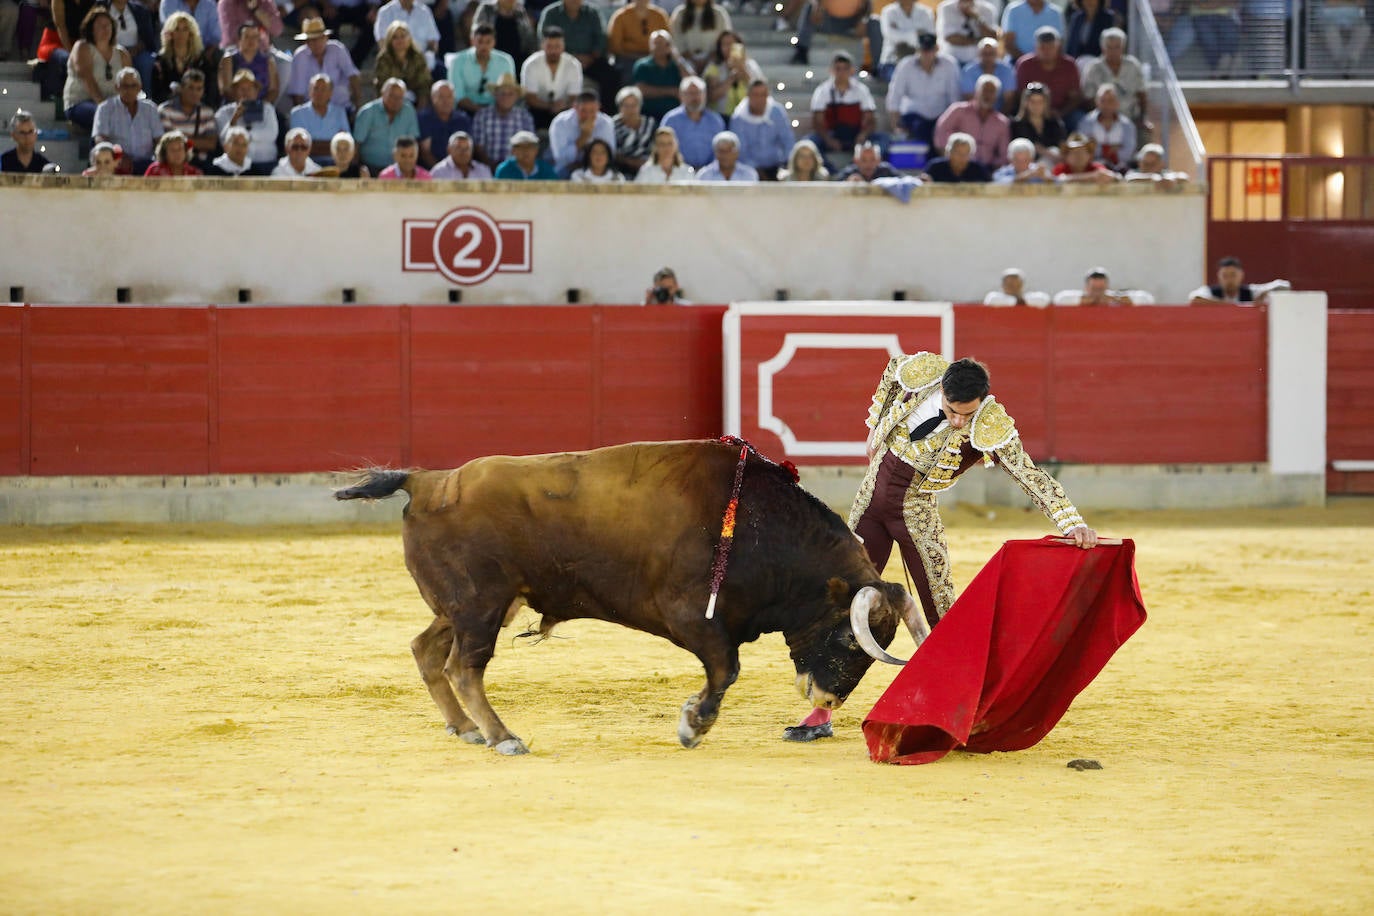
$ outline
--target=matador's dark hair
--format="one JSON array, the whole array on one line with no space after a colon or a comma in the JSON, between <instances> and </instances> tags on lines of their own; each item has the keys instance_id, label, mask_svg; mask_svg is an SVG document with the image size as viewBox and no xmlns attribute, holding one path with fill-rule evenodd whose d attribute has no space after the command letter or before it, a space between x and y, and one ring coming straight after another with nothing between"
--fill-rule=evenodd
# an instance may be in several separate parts
<instances>
[{"instance_id":1,"label":"matador's dark hair","mask_svg":"<svg viewBox=\"0 0 1374 916\"><path fill-rule=\"evenodd\" d=\"M972 358L962 358L952 363L945 371L942 377L942 387L946 400L953 403L965 403L985 398L990 390L990 375L985 365Z\"/></svg>"}]
</instances>

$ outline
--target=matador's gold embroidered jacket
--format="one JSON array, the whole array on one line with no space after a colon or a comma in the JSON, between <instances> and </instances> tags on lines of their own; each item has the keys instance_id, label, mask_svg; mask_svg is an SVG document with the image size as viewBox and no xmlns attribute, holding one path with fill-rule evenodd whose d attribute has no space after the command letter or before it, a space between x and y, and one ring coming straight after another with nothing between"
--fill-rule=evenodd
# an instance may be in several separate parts
<instances>
[{"instance_id":1,"label":"matador's gold embroidered jacket","mask_svg":"<svg viewBox=\"0 0 1374 916\"><path fill-rule=\"evenodd\" d=\"M938 354L923 352L890 360L876 391L867 423L874 432L875 451L851 515L851 526L855 525L871 501L878 465L887 451L915 469L911 487L930 497L953 486L960 474L981 458L987 466L999 463L1063 534L1085 522L1054 476L1037 467L1024 450L1014 423L1001 404L989 394L964 428L946 427L919 441L910 441L907 416L938 390L948 362Z\"/></svg>"}]
</instances>

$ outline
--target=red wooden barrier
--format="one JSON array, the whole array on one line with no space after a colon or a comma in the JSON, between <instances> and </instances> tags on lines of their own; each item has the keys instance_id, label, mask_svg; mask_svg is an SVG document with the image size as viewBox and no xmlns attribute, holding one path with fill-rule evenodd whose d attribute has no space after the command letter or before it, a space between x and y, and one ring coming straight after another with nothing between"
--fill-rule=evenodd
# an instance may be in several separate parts
<instances>
[{"instance_id":1,"label":"red wooden barrier","mask_svg":"<svg viewBox=\"0 0 1374 916\"><path fill-rule=\"evenodd\" d=\"M277 307L177 308L32 306L0 309L0 474L76 475L295 472L373 463L449 467L481 454L572 449L632 440L715 436L722 432L721 307ZM995 391L1013 414L1033 455L1059 461L1093 463L1254 462L1265 460L1265 317L1258 309L995 309L964 305L955 309L956 351L985 360L992 368ZM778 374L775 407L807 438L859 437L868 398L887 357L879 351L835 350L836 367L800 363ZM1329 453L1333 459L1374 457L1374 314L1331 313ZM780 458L775 438L758 446ZM776 339L753 355L776 353ZM857 391L833 405L835 391ZM847 329L872 330L865 322L849 322Z\"/></svg>"},{"instance_id":2,"label":"red wooden barrier","mask_svg":"<svg viewBox=\"0 0 1374 916\"><path fill-rule=\"evenodd\" d=\"M12 307L0 307L0 475L17 475L26 473L28 445L27 384L27 365L24 329L30 310Z\"/></svg>"},{"instance_id":3,"label":"red wooden barrier","mask_svg":"<svg viewBox=\"0 0 1374 916\"><path fill-rule=\"evenodd\" d=\"M43 475L112 474L202 474L209 471L207 412L210 395L208 365L211 342L207 308L27 308L29 327L25 340L29 390L29 473Z\"/></svg>"},{"instance_id":4,"label":"red wooden barrier","mask_svg":"<svg viewBox=\"0 0 1374 916\"><path fill-rule=\"evenodd\" d=\"M215 416L207 417L207 425L218 430L213 470L224 473L301 472L371 463L399 466L404 463L403 416L409 419L401 399L402 340L400 329L401 310L393 307L220 308L214 311L217 372L209 379L216 391Z\"/></svg>"},{"instance_id":5,"label":"red wooden barrier","mask_svg":"<svg viewBox=\"0 0 1374 916\"><path fill-rule=\"evenodd\" d=\"M1328 316L1328 364L1327 443L1328 460L1374 460L1374 311L1331 311ZM1340 472L1333 469L1328 472L1328 493L1374 493L1374 472Z\"/></svg>"}]
</instances>

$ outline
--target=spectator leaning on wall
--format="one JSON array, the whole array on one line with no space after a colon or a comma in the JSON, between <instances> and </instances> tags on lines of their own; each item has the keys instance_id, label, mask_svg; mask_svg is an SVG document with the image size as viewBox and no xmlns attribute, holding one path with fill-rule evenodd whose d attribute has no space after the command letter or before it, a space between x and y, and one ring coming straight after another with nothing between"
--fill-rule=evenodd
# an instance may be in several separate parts
<instances>
[{"instance_id":1,"label":"spectator leaning on wall","mask_svg":"<svg viewBox=\"0 0 1374 916\"><path fill-rule=\"evenodd\" d=\"M1213 285L1203 285L1190 293L1190 305L1235 304L1266 304L1270 292L1277 290L1288 290L1292 288L1288 281L1281 279L1259 284L1248 284L1244 282L1245 274L1239 259L1233 256L1220 258L1217 268L1217 283Z\"/></svg>"}]
</instances>

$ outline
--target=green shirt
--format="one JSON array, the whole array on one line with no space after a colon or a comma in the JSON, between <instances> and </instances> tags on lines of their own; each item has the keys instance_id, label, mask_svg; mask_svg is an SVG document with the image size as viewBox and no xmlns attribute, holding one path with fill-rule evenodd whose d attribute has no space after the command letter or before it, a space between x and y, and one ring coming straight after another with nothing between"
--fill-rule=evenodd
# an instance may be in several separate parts
<instances>
[{"instance_id":1,"label":"green shirt","mask_svg":"<svg viewBox=\"0 0 1374 916\"><path fill-rule=\"evenodd\" d=\"M668 87L677 88L683 78L676 63L670 58L666 65L660 67L650 55L635 62L630 83L641 83L655 87ZM669 111L678 106L679 102L677 98L668 95L660 98L644 98L642 112L658 121Z\"/></svg>"},{"instance_id":2,"label":"green shirt","mask_svg":"<svg viewBox=\"0 0 1374 916\"><path fill-rule=\"evenodd\" d=\"M537 31L541 36L549 25L563 29L566 51L574 55L605 56L607 40L605 27L598 10L584 0L575 19L568 13L563 2L557 2L545 7L539 19Z\"/></svg>"},{"instance_id":3,"label":"green shirt","mask_svg":"<svg viewBox=\"0 0 1374 916\"><path fill-rule=\"evenodd\" d=\"M374 173L392 163L392 152L396 138L403 136L419 138L418 120L414 107L407 101L394 119L389 117L380 98L360 107L355 121L354 136L359 157Z\"/></svg>"}]
</instances>

